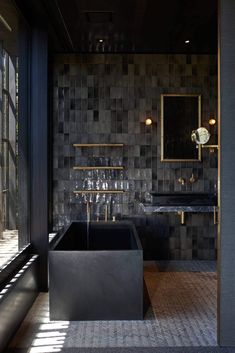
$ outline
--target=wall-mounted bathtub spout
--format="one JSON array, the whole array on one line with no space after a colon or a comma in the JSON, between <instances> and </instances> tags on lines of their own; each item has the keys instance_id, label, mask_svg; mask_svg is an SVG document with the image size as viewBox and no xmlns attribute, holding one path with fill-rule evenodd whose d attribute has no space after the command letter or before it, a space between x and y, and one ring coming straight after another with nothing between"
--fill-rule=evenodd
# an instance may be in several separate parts
<instances>
[{"instance_id":1,"label":"wall-mounted bathtub spout","mask_svg":"<svg viewBox=\"0 0 235 353\"><path fill-rule=\"evenodd\" d=\"M87 220L86 218L88 224L90 222L91 214L91 210L90 203L88 200L86 204L86 208Z\"/></svg>"}]
</instances>

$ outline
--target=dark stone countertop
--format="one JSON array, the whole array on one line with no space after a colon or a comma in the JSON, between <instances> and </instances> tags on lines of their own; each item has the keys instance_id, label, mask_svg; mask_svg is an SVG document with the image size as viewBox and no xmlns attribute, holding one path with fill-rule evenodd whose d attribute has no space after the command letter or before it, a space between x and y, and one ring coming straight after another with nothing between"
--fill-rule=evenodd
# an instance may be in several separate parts
<instances>
[{"instance_id":1,"label":"dark stone countertop","mask_svg":"<svg viewBox=\"0 0 235 353\"><path fill-rule=\"evenodd\" d=\"M140 203L141 207L144 212L147 213L174 212L199 212L197 213L206 212L215 212L213 211L218 210L218 206L208 206L204 205L200 206L192 206L194 205L188 206L184 205L180 206L181 205L173 206L163 206L151 204L146 204Z\"/></svg>"}]
</instances>

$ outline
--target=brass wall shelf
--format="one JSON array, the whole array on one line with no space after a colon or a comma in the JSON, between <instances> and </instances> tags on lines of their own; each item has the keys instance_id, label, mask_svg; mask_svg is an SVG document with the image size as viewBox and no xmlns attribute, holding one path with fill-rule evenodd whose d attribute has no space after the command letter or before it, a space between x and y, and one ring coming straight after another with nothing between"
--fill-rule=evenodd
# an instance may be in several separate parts
<instances>
[{"instance_id":1,"label":"brass wall shelf","mask_svg":"<svg viewBox=\"0 0 235 353\"><path fill-rule=\"evenodd\" d=\"M125 192L124 190L74 190L73 192L76 194L96 194L100 193L105 194L121 194Z\"/></svg>"},{"instance_id":2,"label":"brass wall shelf","mask_svg":"<svg viewBox=\"0 0 235 353\"><path fill-rule=\"evenodd\" d=\"M119 144L97 144L93 143L95 144L90 143L92 144L86 143L88 144L73 144L74 147L122 147L125 145L121 143Z\"/></svg>"},{"instance_id":3,"label":"brass wall shelf","mask_svg":"<svg viewBox=\"0 0 235 353\"><path fill-rule=\"evenodd\" d=\"M125 168L122 166L74 166L73 169L76 170L122 170Z\"/></svg>"},{"instance_id":4,"label":"brass wall shelf","mask_svg":"<svg viewBox=\"0 0 235 353\"><path fill-rule=\"evenodd\" d=\"M79 144L75 143L74 145L73 143L73 147L79 148L86 147L90 148L91 147L122 147L125 145L122 143L94 143L85 143ZM122 194L126 191L122 190L117 190L119 189L115 190L73 190L74 194ZM74 165L73 170L122 170L125 168L122 166L75 166Z\"/></svg>"}]
</instances>

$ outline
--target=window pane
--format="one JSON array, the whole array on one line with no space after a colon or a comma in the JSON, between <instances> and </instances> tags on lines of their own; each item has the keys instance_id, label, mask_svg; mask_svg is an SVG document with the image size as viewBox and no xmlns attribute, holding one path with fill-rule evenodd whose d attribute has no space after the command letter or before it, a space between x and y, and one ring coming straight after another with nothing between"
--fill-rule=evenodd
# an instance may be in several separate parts
<instances>
[{"instance_id":1,"label":"window pane","mask_svg":"<svg viewBox=\"0 0 235 353\"><path fill-rule=\"evenodd\" d=\"M6 7L1 14L12 29L12 31L4 31L0 32L0 58L2 65L0 71L0 99L2 103L0 114L0 154L1 158L0 171L0 269L7 264L14 255L29 243L29 238L28 234L23 234L21 239L19 217L20 209L26 206L19 203L19 186L18 179L20 164L19 166L18 144L19 124L18 109L18 92L20 88L18 80L18 59L19 55L18 48L18 40L19 30L17 26L18 20L18 14L11 0L8 0Z\"/></svg>"}]
</instances>

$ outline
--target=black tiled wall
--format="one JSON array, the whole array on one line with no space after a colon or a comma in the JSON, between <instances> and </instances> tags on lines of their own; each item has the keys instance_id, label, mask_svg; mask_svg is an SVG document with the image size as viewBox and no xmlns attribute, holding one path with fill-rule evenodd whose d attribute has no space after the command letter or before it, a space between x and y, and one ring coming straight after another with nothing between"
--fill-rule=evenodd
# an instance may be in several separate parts
<instances>
[{"instance_id":1,"label":"black tiled wall","mask_svg":"<svg viewBox=\"0 0 235 353\"><path fill-rule=\"evenodd\" d=\"M86 54L81 55L56 55L54 67L54 108L53 127L54 131L53 152L53 210L54 228L57 229L73 220L86 218L86 207L84 202L88 199L92 202L92 219L104 219L104 206L108 203L109 217L124 218L131 218L137 225L145 251L145 258L180 259L214 259L216 251L216 228L213 223L213 214L186 214L186 225L181 226L179 217L175 214L153 215L144 215L139 203L151 200L150 191L176 191L211 192L215 191L217 182L217 153L212 153L206 148L202 153L202 162L180 162L168 163L160 161L160 94L165 93L194 93L202 95L202 125L208 128L212 134L210 143L216 143L217 127L209 127L208 122L210 115L217 116L217 69L216 56L202 55L114 54ZM73 190L98 189L107 189L123 189L127 191L122 195L111 195L75 196ZM74 148L72 143L125 143L123 148ZM81 166L124 166L124 170L107 171L73 171L74 165ZM180 176L188 180L193 172L197 180L193 185L188 182L183 186L177 181ZM143 122L147 116L151 116L154 122L152 126L146 127Z\"/></svg>"}]
</instances>

